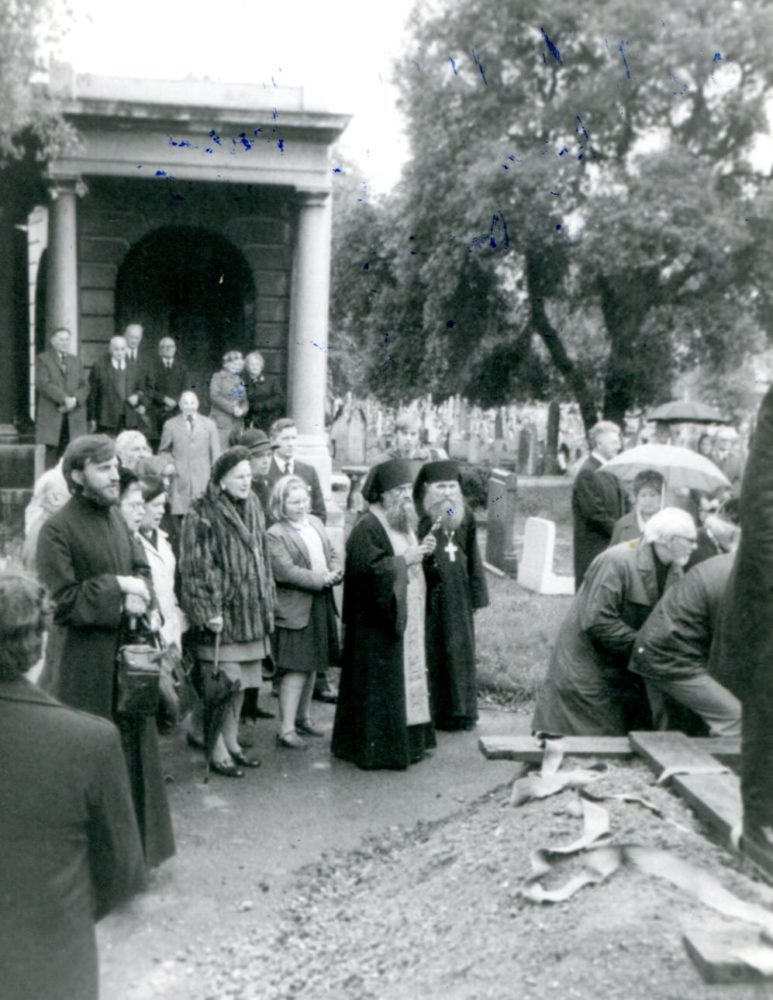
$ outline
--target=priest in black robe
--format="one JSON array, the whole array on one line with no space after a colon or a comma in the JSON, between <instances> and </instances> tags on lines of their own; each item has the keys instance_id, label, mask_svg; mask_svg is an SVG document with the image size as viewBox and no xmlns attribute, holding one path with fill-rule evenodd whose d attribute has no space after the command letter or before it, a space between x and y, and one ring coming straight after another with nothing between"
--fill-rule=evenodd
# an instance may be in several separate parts
<instances>
[{"instance_id":1,"label":"priest in black robe","mask_svg":"<svg viewBox=\"0 0 773 1000\"><path fill-rule=\"evenodd\" d=\"M420 563L435 549L436 539L431 535L420 544L415 536L416 515L411 496L413 475L408 461L391 460L372 467L361 492L371 508L357 521L347 541L343 596L344 647L331 753L364 769L404 769L423 758L427 750L435 746L424 655L424 582Z\"/></svg>"},{"instance_id":2,"label":"priest in black robe","mask_svg":"<svg viewBox=\"0 0 773 1000\"><path fill-rule=\"evenodd\" d=\"M419 515L418 536L421 540L434 534L438 542L434 552L424 558L423 565L427 589L425 639L434 723L438 730L471 730L478 720L474 612L488 605L488 592L477 540L475 517L464 503L458 465L451 460L428 462L420 469L414 488L414 499Z\"/></svg>"},{"instance_id":3,"label":"priest in black robe","mask_svg":"<svg viewBox=\"0 0 773 1000\"><path fill-rule=\"evenodd\" d=\"M118 727L126 759L138 823L148 866L155 866L174 854L174 841L160 758L154 717L126 718L114 716L116 656L121 643L126 640L125 625L128 616L142 615L151 605L150 570L141 547L131 537L118 508L118 467L113 440L105 435L85 435L70 443L64 455L63 472L72 494L70 500L45 523L40 533L37 554L38 577L49 591L55 604L55 621L65 632L62 655L55 688L49 692L68 706L114 721Z\"/></svg>"}]
</instances>

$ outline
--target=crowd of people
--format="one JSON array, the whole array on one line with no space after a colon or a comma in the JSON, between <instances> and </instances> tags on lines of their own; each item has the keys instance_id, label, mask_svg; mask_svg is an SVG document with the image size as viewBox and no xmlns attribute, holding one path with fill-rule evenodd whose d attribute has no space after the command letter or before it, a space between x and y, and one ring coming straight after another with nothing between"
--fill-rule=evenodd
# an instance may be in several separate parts
<instances>
[{"instance_id":1,"label":"crowd of people","mask_svg":"<svg viewBox=\"0 0 773 1000\"><path fill-rule=\"evenodd\" d=\"M575 735L621 735L636 729L679 729L691 735L741 735L741 708L733 675L717 670L713 653L723 597L740 537L737 478L742 473L733 453L725 456L727 484L712 491L691 491L682 506L666 506L666 479L657 469L642 469L632 481L632 504L620 478L604 466L621 450L620 429L611 422L599 422L590 432L591 453L575 477L572 495L576 595L558 633L533 719L534 730Z\"/></svg>"},{"instance_id":2,"label":"crowd of people","mask_svg":"<svg viewBox=\"0 0 773 1000\"><path fill-rule=\"evenodd\" d=\"M27 861L2 877L0 910L17 913L19 934L0 943L0 964L11 981L11 996L93 997L96 981L92 918L105 914L143 884L144 874L176 853L159 734L171 730L202 751L206 775L240 780L260 766L240 725L246 712L273 719L275 713L258 707L257 691L270 680L277 696L276 753L303 751L329 734L313 716L313 699L336 703L331 742L332 755L366 769L406 769L433 751L436 730L470 730L477 721L474 611L488 603L475 522L463 499L459 467L440 452L421 451L410 418L401 425L394 446L372 466L362 490L368 506L351 529L343 561L325 530L326 506L317 471L296 457L297 431L279 396L241 380L243 355L229 350L209 389L210 416L203 415L171 340L161 339L155 376L140 377L142 328L132 323L92 370L87 392L77 357L68 353L68 331L55 330L50 361L38 399L51 401L59 423L46 429L50 466L38 480L27 513L23 571L0 573L0 741L14 750L0 780L0 802L13 811L20 856L43 835L35 823L51 826L50 839L68 842L51 853L72 869L70 882L44 870L31 897ZM169 680L195 692L185 718L129 706L126 689L150 661L180 668ZM53 914L51 938L31 932L47 902ZM58 764L38 787L36 762L54 756ZM68 892L83 899L69 931L60 925L71 909ZM248 376L260 380L263 360L247 354ZM43 669L34 685L23 676L40 658L45 645ZM341 668L337 694L329 681L331 664ZM64 385L61 403L51 398L56 381ZM69 788L49 788L51 775Z\"/></svg>"}]
</instances>

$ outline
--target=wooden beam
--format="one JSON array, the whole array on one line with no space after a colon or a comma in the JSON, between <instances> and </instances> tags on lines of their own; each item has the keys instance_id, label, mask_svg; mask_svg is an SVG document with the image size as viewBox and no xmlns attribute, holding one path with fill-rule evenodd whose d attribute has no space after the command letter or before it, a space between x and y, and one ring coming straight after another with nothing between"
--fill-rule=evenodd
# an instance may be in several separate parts
<instances>
[{"instance_id":1,"label":"wooden beam","mask_svg":"<svg viewBox=\"0 0 773 1000\"><path fill-rule=\"evenodd\" d=\"M773 956L773 948L761 941L759 928L739 922L732 924L687 927L683 933L683 940L686 950L705 982L713 984L726 984L748 982L761 982L772 978L741 957L745 954L762 958L767 964Z\"/></svg>"},{"instance_id":2,"label":"wooden beam","mask_svg":"<svg viewBox=\"0 0 773 1000\"><path fill-rule=\"evenodd\" d=\"M541 763L543 752L540 743L532 736L490 736L479 738L479 749L488 760L512 760L535 764ZM627 736L568 736L561 739L567 755L582 757L611 758L625 759L633 757L636 753ZM740 758L740 739L723 737L706 739L694 739L690 741L694 746L711 755L723 763L734 765Z\"/></svg>"}]
</instances>

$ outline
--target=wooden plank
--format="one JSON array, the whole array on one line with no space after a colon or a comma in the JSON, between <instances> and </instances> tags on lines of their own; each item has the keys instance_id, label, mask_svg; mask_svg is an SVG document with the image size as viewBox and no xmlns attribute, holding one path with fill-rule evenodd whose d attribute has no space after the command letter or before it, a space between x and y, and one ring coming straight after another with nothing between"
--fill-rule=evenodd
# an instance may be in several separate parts
<instances>
[{"instance_id":1,"label":"wooden plank","mask_svg":"<svg viewBox=\"0 0 773 1000\"><path fill-rule=\"evenodd\" d=\"M539 741L532 736L480 737L479 747L484 757L490 760L513 760L537 764L541 762L543 755L543 750ZM568 736L560 739L567 755L602 758L631 758L634 752L627 737L593 736L586 737Z\"/></svg>"},{"instance_id":2,"label":"wooden plank","mask_svg":"<svg viewBox=\"0 0 773 1000\"><path fill-rule=\"evenodd\" d=\"M665 769L678 766L693 767L708 767L716 765L716 761L693 741L680 732L669 731L665 732L633 732L629 734L631 746L649 765L658 777Z\"/></svg>"},{"instance_id":3,"label":"wooden plank","mask_svg":"<svg viewBox=\"0 0 773 1000\"><path fill-rule=\"evenodd\" d=\"M761 944L759 928L747 924L735 923L731 925L699 926L687 928L683 933L683 940L686 950L705 982L713 984L726 984L746 982L761 982L769 978L737 956L745 951L761 949L773 956L773 948Z\"/></svg>"},{"instance_id":4,"label":"wooden plank","mask_svg":"<svg viewBox=\"0 0 773 1000\"><path fill-rule=\"evenodd\" d=\"M482 754L489 760L513 760L531 763L541 763L542 751L537 740L533 736L523 735L519 736L491 736L479 738L479 747ZM568 736L562 738L567 754L572 756L628 759L636 753L627 737L594 736L590 737ZM740 739L728 737L689 740L692 746L710 754L722 763L735 764L740 760ZM659 736L664 734L647 734Z\"/></svg>"}]
</instances>

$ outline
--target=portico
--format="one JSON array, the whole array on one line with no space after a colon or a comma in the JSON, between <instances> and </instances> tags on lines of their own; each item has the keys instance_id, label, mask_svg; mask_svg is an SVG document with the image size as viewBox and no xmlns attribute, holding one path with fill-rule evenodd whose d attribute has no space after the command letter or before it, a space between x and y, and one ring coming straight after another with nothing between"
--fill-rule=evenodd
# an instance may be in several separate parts
<instances>
[{"instance_id":1,"label":"portico","mask_svg":"<svg viewBox=\"0 0 773 1000\"><path fill-rule=\"evenodd\" d=\"M66 325L87 367L93 364L115 331L131 319L144 324L146 341L153 351L161 336L172 335L204 386L226 348L259 349L266 357L266 373L286 380L290 411L299 429L299 452L315 464L329 494L330 463L325 433L332 168L328 150L347 125L348 116L309 106L301 88L232 85L202 81L150 81L76 75L68 66L53 70L50 85L64 116L76 127L81 140L77 148L46 164L44 176L49 195L45 257L29 276L28 302L45 301L44 314L13 335L27 338L32 358L41 338L56 325ZM45 295L35 295L35 285L45 278ZM2 423L18 414L0 413Z\"/></svg>"}]
</instances>

